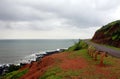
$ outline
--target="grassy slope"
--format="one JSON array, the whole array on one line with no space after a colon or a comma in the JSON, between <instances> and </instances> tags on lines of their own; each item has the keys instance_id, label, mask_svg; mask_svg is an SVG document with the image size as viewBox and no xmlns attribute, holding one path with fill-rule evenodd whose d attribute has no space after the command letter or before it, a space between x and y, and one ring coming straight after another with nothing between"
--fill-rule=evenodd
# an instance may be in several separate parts
<instances>
[{"instance_id":1,"label":"grassy slope","mask_svg":"<svg viewBox=\"0 0 120 79\"><path fill-rule=\"evenodd\" d=\"M85 41L79 40L79 42L74 44L73 46L69 47L67 51L74 51L86 48L89 46L84 42Z\"/></svg>"},{"instance_id":2,"label":"grassy slope","mask_svg":"<svg viewBox=\"0 0 120 79\"><path fill-rule=\"evenodd\" d=\"M103 31L105 35L110 35L108 34L113 35L112 36L113 40L115 40L120 39L120 36L119 38L120 31L119 26L120 28L119 24L120 26L120 20L116 20L118 21L114 21L104 26L100 29L97 31ZM119 25L116 27L119 27L115 29L112 33L112 34L111 33L111 28L112 28L117 24Z\"/></svg>"},{"instance_id":3,"label":"grassy slope","mask_svg":"<svg viewBox=\"0 0 120 79\"><path fill-rule=\"evenodd\" d=\"M3 79L17 79L24 75L26 72L27 74L28 69L24 69L26 70L19 71L19 70L8 73L1 78Z\"/></svg>"},{"instance_id":4,"label":"grassy slope","mask_svg":"<svg viewBox=\"0 0 120 79\"><path fill-rule=\"evenodd\" d=\"M120 20L116 20L118 21L114 21L104 26L97 30L95 34L92 39L92 41L99 43L100 43L113 46L118 47L120 48L120 43L119 45L120 41Z\"/></svg>"},{"instance_id":5,"label":"grassy slope","mask_svg":"<svg viewBox=\"0 0 120 79\"><path fill-rule=\"evenodd\" d=\"M87 61L88 65L86 68L85 68L74 70L68 69L70 70L63 70L59 65L61 62L58 63L57 61L57 64L47 70L42 77L39 78L42 79L70 79L74 78L79 79L102 79L100 78L105 79L119 79L120 77L120 66L119 68L120 63L120 59L115 58L110 56L106 57L104 61L105 67L100 67L98 66L99 62L100 61L95 61L88 55L86 46L83 48L77 49L77 51L73 51L76 50L76 46L78 48L77 46L81 47L80 45L80 41L78 45L76 42L76 44L68 49L69 53L67 52L65 52L69 54L68 55L67 57L71 59L77 58L78 57L83 58ZM83 40L81 45L84 45L82 44L86 45L83 43ZM100 59L100 57L97 58Z\"/></svg>"},{"instance_id":6,"label":"grassy slope","mask_svg":"<svg viewBox=\"0 0 120 79\"><path fill-rule=\"evenodd\" d=\"M47 70L42 77L39 78L42 79L69 79L73 78L80 79L78 78L83 79L102 79L100 78L104 79L108 79L113 78L111 79L116 79L120 78L120 66L119 68L120 63L120 59L114 58L110 56L109 55L106 59L105 57L104 65L105 63L105 67L100 67L98 66L99 62L100 61L95 61L88 55L87 50L88 49L83 49L76 51L72 52L67 56L72 59L73 59L77 57L83 58L87 61L88 65L86 68L79 69L75 70L63 70L58 64L62 63L60 62L58 63L52 67Z\"/></svg>"}]
</instances>

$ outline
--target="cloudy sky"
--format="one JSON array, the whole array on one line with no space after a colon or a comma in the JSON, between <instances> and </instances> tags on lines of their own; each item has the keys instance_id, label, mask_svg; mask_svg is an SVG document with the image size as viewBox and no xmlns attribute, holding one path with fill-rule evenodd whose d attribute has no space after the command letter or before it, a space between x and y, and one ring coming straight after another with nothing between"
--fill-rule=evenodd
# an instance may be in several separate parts
<instances>
[{"instance_id":1,"label":"cloudy sky","mask_svg":"<svg viewBox=\"0 0 120 79\"><path fill-rule=\"evenodd\" d=\"M102 26L112 21L120 19L120 0L0 0L0 39L70 39L68 38L77 39L81 38L83 39L87 38L91 38L96 30Z\"/></svg>"}]
</instances>

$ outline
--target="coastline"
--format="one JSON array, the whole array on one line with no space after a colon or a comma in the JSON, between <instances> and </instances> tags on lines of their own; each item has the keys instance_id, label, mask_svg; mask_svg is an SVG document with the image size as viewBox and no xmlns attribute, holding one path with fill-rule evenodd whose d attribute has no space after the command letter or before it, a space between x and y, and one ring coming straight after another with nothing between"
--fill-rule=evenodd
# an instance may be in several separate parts
<instances>
[{"instance_id":1,"label":"coastline","mask_svg":"<svg viewBox=\"0 0 120 79\"><path fill-rule=\"evenodd\" d=\"M69 40L64 39L66 40L60 40L62 39L58 40L52 39L51 40L45 39L46 40L41 39L35 40L29 39L31 40L27 39L29 40L0 40L0 65L9 64L19 64L21 62L27 62L27 61L29 58L34 59L31 57L34 57L34 54L39 53L44 53L48 51L53 51L60 48L67 48L72 45L75 43L73 42L78 40L67 39Z\"/></svg>"},{"instance_id":2,"label":"coastline","mask_svg":"<svg viewBox=\"0 0 120 79\"><path fill-rule=\"evenodd\" d=\"M0 65L0 75L3 75L7 73L8 71L9 73L9 68L12 66L16 67L20 67L19 68L25 65L30 64L33 62L35 62L39 61L46 56L52 55L53 54L62 52L66 50L66 48L62 49L58 49L44 52L40 53L35 53L28 56L28 57L31 56L33 57L27 58L27 56L25 60L24 58L21 62L20 60L20 63L16 64L12 63L4 64Z\"/></svg>"}]
</instances>

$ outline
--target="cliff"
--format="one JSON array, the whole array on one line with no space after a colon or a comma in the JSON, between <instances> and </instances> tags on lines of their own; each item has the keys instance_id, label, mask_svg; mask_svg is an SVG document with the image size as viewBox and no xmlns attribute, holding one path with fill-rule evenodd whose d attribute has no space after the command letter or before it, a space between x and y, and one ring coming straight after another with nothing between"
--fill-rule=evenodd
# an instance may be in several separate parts
<instances>
[{"instance_id":1,"label":"cliff","mask_svg":"<svg viewBox=\"0 0 120 79\"><path fill-rule=\"evenodd\" d=\"M97 43L109 45L117 47L120 47L120 20L119 20L112 22L104 26L95 32L94 37L93 35L92 41Z\"/></svg>"}]
</instances>

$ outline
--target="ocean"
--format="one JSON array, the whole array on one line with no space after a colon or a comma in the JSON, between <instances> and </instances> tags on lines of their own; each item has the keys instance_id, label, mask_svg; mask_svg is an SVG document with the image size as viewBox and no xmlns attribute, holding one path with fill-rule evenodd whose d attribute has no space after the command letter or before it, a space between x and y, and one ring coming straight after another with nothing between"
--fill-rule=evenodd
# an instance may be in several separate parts
<instances>
[{"instance_id":1,"label":"ocean","mask_svg":"<svg viewBox=\"0 0 120 79\"><path fill-rule=\"evenodd\" d=\"M26 40L0 40L0 65L7 64L16 64L20 63L25 60L28 59L29 59L36 53L42 53L40 54L47 52L45 51L49 51L63 48L67 48L72 45L78 40L74 39L59 39L61 40L55 39L38 39L34 40L36 39L32 40L33 39L29 40L28 39Z\"/></svg>"}]
</instances>

